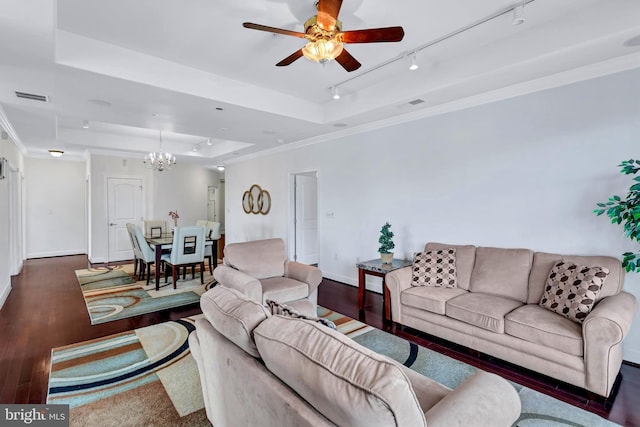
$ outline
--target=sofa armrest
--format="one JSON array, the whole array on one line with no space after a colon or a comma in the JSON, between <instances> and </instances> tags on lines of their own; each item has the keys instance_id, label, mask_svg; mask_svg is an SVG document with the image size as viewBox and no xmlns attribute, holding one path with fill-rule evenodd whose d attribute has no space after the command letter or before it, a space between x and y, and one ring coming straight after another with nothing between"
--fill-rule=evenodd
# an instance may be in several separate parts
<instances>
[{"instance_id":1,"label":"sofa armrest","mask_svg":"<svg viewBox=\"0 0 640 427\"><path fill-rule=\"evenodd\" d=\"M385 277L385 282L389 291L391 307L392 320L397 322L402 323L401 312L401 306L400 299L402 291L403 291L411 287L412 268L409 266L388 273Z\"/></svg>"},{"instance_id":2,"label":"sofa armrest","mask_svg":"<svg viewBox=\"0 0 640 427\"><path fill-rule=\"evenodd\" d=\"M518 394L511 384L497 375L481 371L473 375L452 391L425 413L428 427L472 426L489 427L512 426L521 414L521 402Z\"/></svg>"},{"instance_id":3,"label":"sofa armrest","mask_svg":"<svg viewBox=\"0 0 640 427\"><path fill-rule=\"evenodd\" d=\"M245 273L224 265L221 265L214 269L214 278L223 286L237 290L248 296L249 298L262 304L262 287L259 280Z\"/></svg>"},{"instance_id":4,"label":"sofa armrest","mask_svg":"<svg viewBox=\"0 0 640 427\"><path fill-rule=\"evenodd\" d=\"M586 384L586 388L603 396L607 396L611 390L622 362L622 350L621 345L622 341L629 331L637 308L635 296L627 292L623 291L615 295L604 298L596 305L583 322L583 332Z\"/></svg>"},{"instance_id":5,"label":"sofa armrest","mask_svg":"<svg viewBox=\"0 0 640 427\"><path fill-rule=\"evenodd\" d=\"M319 268L294 261L285 261L285 277L297 280L308 284L309 288L309 294L312 294L318 287L322 280L322 273Z\"/></svg>"}]
</instances>

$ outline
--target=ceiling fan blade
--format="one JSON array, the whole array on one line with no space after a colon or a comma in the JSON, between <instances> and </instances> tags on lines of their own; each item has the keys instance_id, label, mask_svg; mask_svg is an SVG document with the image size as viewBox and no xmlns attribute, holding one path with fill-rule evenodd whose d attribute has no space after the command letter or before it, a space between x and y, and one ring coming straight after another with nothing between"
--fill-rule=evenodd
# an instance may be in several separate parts
<instances>
[{"instance_id":1,"label":"ceiling fan blade","mask_svg":"<svg viewBox=\"0 0 640 427\"><path fill-rule=\"evenodd\" d=\"M306 37L304 33L283 29L253 23L245 22L242 26L246 28L252 29L280 34L302 38Z\"/></svg>"},{"instance_id":2,"label":"ceiling fan blade","mask_svg":"<svg viewBox=\"0 0 640 427\"><path fill-rule=\"evenodd\" d=\"M318 0L318 6L317 21L320 26L326 30L330 30L334 28L342 4L342 0Z\"/></svg>"},{"instance_id":3,"label":"ceiling fan blade","mask_svg":"<svg viewBox=\"0 0 640 427\"><path fill-rule=\"evenodd\" d=\"M342 53L335 58L335 59L346 71L350 72L355 70L361 67L361 64L349 53L348 53L346 49L343 49Z\"/></svg>"},{"instance_id":4,"label":"ceiling fan blade","mask_svg":"<svg viewBox=\"0 0 640 427\"><path fill-rule=\"evenodd\" d=\"M368 29L341 32L342 40L346 43L362 43L385 42L398 42L402 40L404 36L404 31L402 27L398 26L394 27L391 27Z\"/></svg>"},{"instance_id":5,"label":"ceiling fan blade","mask_svg":"<svg viewBox=\"0 0 640 427\"><path fill-rule=\"evenodd\" d=\"M276 66L287 66L289 65L298 59L303 56L302 50L300 49L278 63L277 62Z\"/></svg>"}]
</instances>

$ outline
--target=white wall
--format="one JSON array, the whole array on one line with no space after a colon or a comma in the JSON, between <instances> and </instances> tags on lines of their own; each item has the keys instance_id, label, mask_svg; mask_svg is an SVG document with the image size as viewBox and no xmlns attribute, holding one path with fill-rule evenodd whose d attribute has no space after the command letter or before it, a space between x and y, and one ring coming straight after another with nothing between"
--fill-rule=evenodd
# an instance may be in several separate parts
<instances>
[{"instance_id":1,"label":"white wall","mask_svg":"<svg viewBox=\"0 0 640 427\"><path fill-rule=\"evenodd\" d=\"M16 225L10 223L9 203L10 199L9 194L9 179L4 179L0 181L0 308L2 307L11 289L11 275L9 231L11 227ZM7 164L10 168L15 169L21 174L24 169L22 155L14 143L11 139L0 139L0 158L7 158ZM6 177L10 171L5 171Z\"/></svg>"},{"instance_id":2,"label":"white wall","mask_svg":"<svg viewBox=\"0 0 640 427\"><path fill-rule=\"evenodd\" d=\"M287 237L288 177L292 172L318 170L320 266L325 277L355 285L357 281L356 261L377 257L379 228L388 220L395 234L396 255L409 258L429 241L507 247L522 247L542 251L571 254L605 254L619 257L622 252L639 250L639 246L624 238L621 228L592 213L596 203L615 193L625 193L632 180L619 173L617 166L621 160L640 156L637 149L640 132L640 71L619 74L343 138L320 144L227 165L226 174L226 242L273 237ZM272 208L268 216L244 214L241 204L242 195L254 182L271 192ZM640 362L640 316L636 316L630 335L625 342L625 359ZM640 275L627 274L625 288L640 298ZM380 281L372 278L370 288L380 291Z\"/></svg>"},{"instance_id":3,"label":"white wall","mask_svg":"<svg viewBox=\"0 0 640 427\"><path fill-rule=\"evenodd\" d=\"M26 244L27 258L34 258L86 253L86 237L85 212L86 207L85 196L85 163L60 159L25 158L25 212Z\"/></svg>"},{"instance_id":4,"label":"white wall","mask_svg":"<svg viewBox=\"0 0 640 427\"><path fill-rule=\"evenodd\" d=\"M207 209L207 185L219 185L218 172L210 169L179 163L170 171L156 172L146 168L141 159L93 155L90 160L88 171L90 178L90 223L91 245L89 255L90 261L94 263L106 262L108 254L108 241L106 177L143 178L144 201L143 218L166 220L171 227L172 225L168 212L178 209L180 217L178 225L193 225L197 219L206 219Z\"/></svg>"}]
</instances>

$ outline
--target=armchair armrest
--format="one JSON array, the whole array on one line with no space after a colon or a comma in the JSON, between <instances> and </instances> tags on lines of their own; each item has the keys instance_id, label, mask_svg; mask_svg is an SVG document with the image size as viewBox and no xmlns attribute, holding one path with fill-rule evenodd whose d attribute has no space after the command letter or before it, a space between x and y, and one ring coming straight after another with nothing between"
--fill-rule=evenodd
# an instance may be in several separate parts
<instances>
[{"instance_id":1,"label":"armchair armrest","mask_svg":"<svg viewBox=\"0 0 640 427\"><path fill-rule=\"evenodd\" d=\"M221 265L214 269L214 278L222 285L226 287L235 289L246 295L250 298L262 304L262 287L259 280L247 274L225 265Z\"/></svg>"},{"instance_id":2,"label":"armchair armrest","mask_svg":"<svg viewBox=\"0 0 640 427\"><path fill-rule=\"evenodd\" d=\"M471 426L488 427L511 426L520 417L521 407L521 402L518 394L511 384L497 375L481 371L472 376L448 394L424 414L429 427Z\"/></svg>"},{"instance_id":3,"label":"armchair armrest","mask_svg":"<svg viewBox=\"0 0 640 427\"><path fill-rule=\"evenodd\" d=\"M622 362L622 350L621 345L622 341L629 331L637 308L635 297L628 292L622 291L615 295L603 298L593 309L586 318L583 324L584 356L585 360L586 388L606 397L610 392Z\"/></svg>"},{"instance_id":4,"label":"armchair armrest","mask_svg":"<svg viewBox=\"0 0 640 427\"><path fill-rule=\"evenodd\" d=\"M285 277L297 280L308 284L309 288L309 295L313 294L321 282L322 280L322 273L320 269L316 267L292 261L285 261Z\"/></svg>"},{"instance_id":5,"label":"armchair armrest","mask_svg":"<svg viewBox=\"0 0 640 427\"><path fill-rule=\"evenodd\" d=\"M411 287L412 268L409 266L388 273L385 277L385 282L389 291L391 306L392 321L402 323L401 312L401 305L400 300L402 291Z\"/></svg>"}]
</instances>

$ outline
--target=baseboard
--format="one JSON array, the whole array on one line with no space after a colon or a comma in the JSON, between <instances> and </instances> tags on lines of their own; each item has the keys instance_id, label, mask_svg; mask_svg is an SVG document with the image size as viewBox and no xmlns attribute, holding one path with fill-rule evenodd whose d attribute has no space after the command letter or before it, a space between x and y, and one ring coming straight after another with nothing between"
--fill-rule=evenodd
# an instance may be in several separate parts
<instances>
[{"instance_id":1,"label":"baseboard","mask_svg":"<svg viewBox=\"0 0 640 427\"><path fill-rule=\"evenodd\" d=\"M1 288L3 289L2 294L0 294L0 308L1 310L8 296L12 289L11 284L10 282Z\"/></svg>"},{"instance_id":2,"label":"baseboard","mask_svg":"<svg viewBox=\"0 0 640 427\"><path fill-rule=\"evenodd\" d=\"M640 350L637 350L625 348L623 351L623 357L625 362L628 362L636 365L637 367L640 363Z\"/></svg>"},{"instance_id":3,"label":"baseboard","mask_svg":"<svg viewBox=\"0 0 640 427\"><path fill-rule=\"evenodd\" d=\"M43 252L27 253L27 259L40 258L44 258L62 256L77 255L81 255L86 254L86 249L72 249L74 250L57 251L47 252Z\"/></svg>"},{"instance_id":4,"label":"baseboard","mask_svg":"<svg viewBox=\"0 0 640 427\"><path fill-rule=\"evenodd\" d=\"M88 259L91 264L103 264L107 263L107 259L104 257L97 257L95 258L89 257L89 259Z\"/></svg>"}]
</instances>

